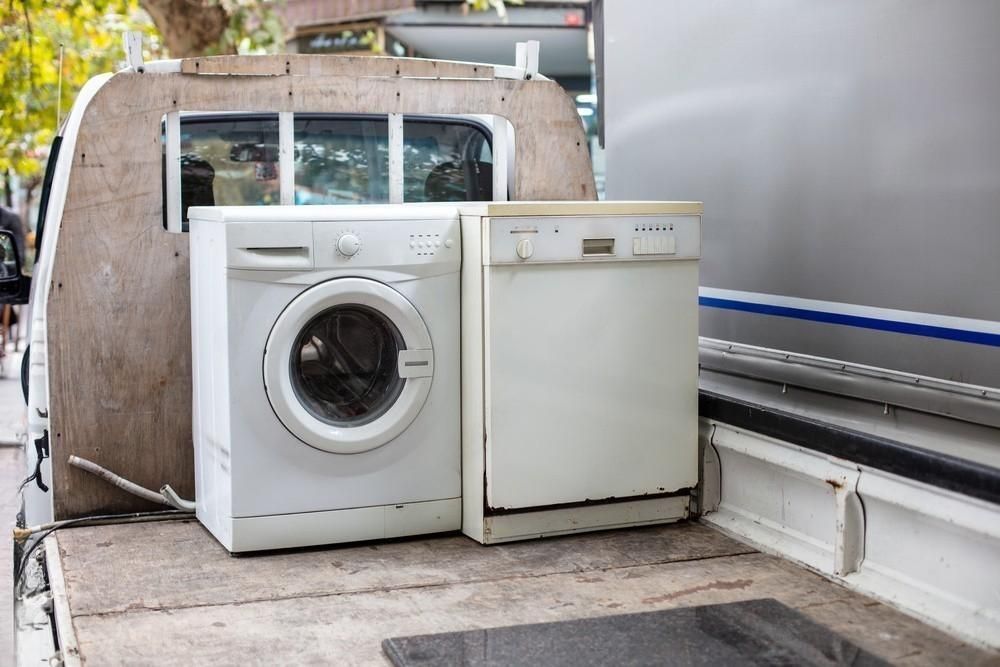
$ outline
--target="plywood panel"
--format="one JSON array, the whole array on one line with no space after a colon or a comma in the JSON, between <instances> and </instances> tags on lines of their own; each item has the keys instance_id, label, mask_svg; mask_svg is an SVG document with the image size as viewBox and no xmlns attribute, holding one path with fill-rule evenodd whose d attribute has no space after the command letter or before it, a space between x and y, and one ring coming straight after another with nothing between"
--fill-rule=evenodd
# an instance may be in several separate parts
<instances>
[{"instance_id":1,"label":"plywood panel","mask_svg":"<svg viewBox=\"0 0 1000 667\"><path fill-rule=\"evenodd\" d=\"M514 127L517 148L512 198L541 200L594 199L596 195L584 134L572 100L552 81L397 77L395 69L426 75L425 69L467 74L467 65L387 59L367 60L328 56L265 56L252 59L234 56L183 62L182 69L254 72L266 75L118 73L96 95L85 113L74 155L66 206L53 267L53 287L48 308L49 364L55 517L151 509L150 505L67 465L68 455L77 453L151 489L168 482L184 496L193 496L193 456L191 438L190 338L187 235L170 235L162 229L160 121L165 113L172 110L491 114L506 117Z\"/></svg>"},{"instance_id":2,"label":"plywood panel","mask_svg":"<svg viewBox=\"0 0 1000 667\"><path fill-rule=\"evenodd\" d=\"M322 549L235 559L199 544L212 538L192 524L175 530L164 524L67 529L58 535L74 624L83 658L109 664L384 664L379 645L384 637L551 621L770 597L799 610L858 645L897 664L996 664L997 654L978 650L866 597L859 595L779 558L758 553L739 553L743 545L722 541L701 526L686 524L487 547L458 536L357 547Z\"/></svg>"},{"instance_id":3,"label":"plywood panel","mask_svg":"<svg viewBox=\"0 0 1000 667\"><path fill-rule=\"evenodd\" d=\"M301 75L306 76L349 76L356 77L371 76L398 77L493 78L495 68L490 65L425 59L360 56L315 57L310 55L286 54L281 56L266 58L255 56L219 56L187 59L182 62L182 72L189 74L229 74L253 76Z\"/></svg>"}]
</instances>

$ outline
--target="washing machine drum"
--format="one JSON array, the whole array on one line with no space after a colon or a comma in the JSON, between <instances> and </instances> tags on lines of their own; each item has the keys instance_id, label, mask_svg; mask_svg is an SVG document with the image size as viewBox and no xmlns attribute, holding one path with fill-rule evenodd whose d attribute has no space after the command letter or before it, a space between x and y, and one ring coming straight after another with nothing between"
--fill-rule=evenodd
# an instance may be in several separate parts
<instances>
[{"instance_id":1,"label":"washing machine drum","mask_svg":"<svg viewBox=\"0 0 1000 667\"><path fill-rule=\"evenodd\" d=\"M306 444L329 452L349 454L370 450L390 442L410 425L427 399L433 375L433 354L428 329L417 311L407 299L387 285L361 278L339 278L314 286L296 297L279 316L268 338L264 356L264 385L273 411L287 429Z\"/></svg>"}]
</instances>

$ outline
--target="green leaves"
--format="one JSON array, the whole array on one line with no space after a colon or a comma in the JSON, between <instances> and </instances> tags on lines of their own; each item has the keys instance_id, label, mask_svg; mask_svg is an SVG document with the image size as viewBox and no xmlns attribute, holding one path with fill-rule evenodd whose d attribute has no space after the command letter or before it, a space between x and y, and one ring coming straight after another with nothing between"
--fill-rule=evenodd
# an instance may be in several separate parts
<instances>
[{"instance_id":1,"label":"green leaves","mask_svg":"<svg viewBox=\"0 0 1000 667\"><path fill-rule=\"evenodd\" d=\"M0 3L0 51L3 55L3 69L0 93L0 174L10 170L25 179L39 174L58 123L67 114L80 87L95 74L116 69L123 56L121 50L121 33L128 29L150 29L149 19L139 8L137 0L98 0L93 2L29 0L6 0ZM63 56L60 70L60 46ZM155 52L158 41L151 44Z\"/></svg>"},{"instance_id":2,"label":"green leaves","mask_svg":"<svg viewBox=\"0 0 1000 667\"><path fill-rule=\"evenodd\" d=\"M280 18L274 11L274 3L260 0L224 0L221 4L227 11L229 18L229 24L225 32L225 43L220 45L219 52L235 52L242 55L252 55L277 52L283 50L285 33L284 25Z\"/></svg>"},{"instance_id":3,"label":"green leaves","mask_svg":"<svg viewBox=\"0 0 1000 667\"><path fill-rule=\"evenodd\" d=\"M160 0L0 0L0 50L3 60L0 76L0 175L12 171L25 180L40 174L59 121L65 118L79 90L92 76L123 67L122 33L132 29L144 33L143 56L147 60L219 53L256 53L279 51L284 47L284 27L274 8L276 3L263 0ZM224 26L196 53L166 53L166 44L192 44L183 35L207 24L198 13L217 12L224 9ZM60 45L64 49L60 68Z\"/></svg>"}]
</instances>

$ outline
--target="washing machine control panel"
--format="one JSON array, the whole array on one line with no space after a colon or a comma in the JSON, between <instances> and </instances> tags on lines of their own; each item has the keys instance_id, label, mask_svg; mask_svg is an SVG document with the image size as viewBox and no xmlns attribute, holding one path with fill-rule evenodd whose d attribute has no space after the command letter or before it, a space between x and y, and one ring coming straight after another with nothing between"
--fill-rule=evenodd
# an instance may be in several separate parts
<instances>
[{"instance_id":1,"label":"washing machine control panel","mask_svg":"<svg viewBox=\"0 0 1000 667\"><path fill-rule=\"evenodd\" d=\"M440 233L428 232L423 233L419 232L409 233L409 246L416 256L434 256L450 239L442 239Z\"/></svg>"},{"instance_id":2,"label":"washing machine control panel","mask_svg":"<svg viewBox=\"0 0 1000 667\"><path fill-rule=\"evenodd\" d=\"M461 263L460 226L456 215L455 219L395 221L384 220L336 221L313 221L313 248L314 268L372 268L433 263Z\"/></svg>"},{"instance_id":3,"label":"washing machine control panel","mask_svg":"<svg viewBox=\"0 0 1000 667\"><path fill-rule=\"evenodd\" d=\"M603 261L679 260L700 258L700 215L657 215L501 217L489 219L489 255L483 259L491 264L527 264L560 262Z\"/></svg>"}]
</instances>

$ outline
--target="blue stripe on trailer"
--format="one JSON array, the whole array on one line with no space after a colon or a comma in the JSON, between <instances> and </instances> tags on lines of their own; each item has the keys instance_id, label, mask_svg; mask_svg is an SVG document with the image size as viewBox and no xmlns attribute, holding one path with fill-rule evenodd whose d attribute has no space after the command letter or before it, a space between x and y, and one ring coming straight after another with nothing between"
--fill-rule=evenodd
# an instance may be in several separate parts
<instances>
[{"instance_id":1,"label":"blue stripe on trailer","mask_svg":"<svg viewBox=\"0 0 1000 667\"><path fill-rule=\"evenodd\" d=\"M699 305L706 307L746 312L876 330L1000 347L1000 334L982 332L893 320L875 318L838 313L711 297L699 296Z\"/></svg>"}]
</instances>

